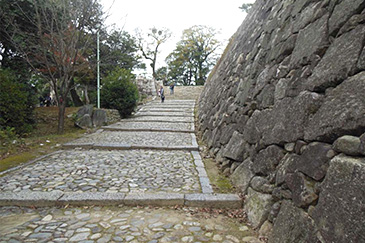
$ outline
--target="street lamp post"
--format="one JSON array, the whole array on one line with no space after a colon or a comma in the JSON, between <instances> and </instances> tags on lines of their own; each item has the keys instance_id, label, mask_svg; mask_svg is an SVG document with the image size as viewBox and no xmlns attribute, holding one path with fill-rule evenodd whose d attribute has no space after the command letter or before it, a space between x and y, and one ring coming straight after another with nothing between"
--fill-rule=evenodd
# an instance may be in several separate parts
<instances>
[{"instance_id":1,"label":"street lamp post","mask_svg":"<svg viewBox=\"0 0 365 243\"><path fill-rule=\"evenodd\" d=\"M97 35L97 108L100 109L100 63L99 50L100 52L99 47L99 30L98 28Z\"/></svg>"}]
</instances>

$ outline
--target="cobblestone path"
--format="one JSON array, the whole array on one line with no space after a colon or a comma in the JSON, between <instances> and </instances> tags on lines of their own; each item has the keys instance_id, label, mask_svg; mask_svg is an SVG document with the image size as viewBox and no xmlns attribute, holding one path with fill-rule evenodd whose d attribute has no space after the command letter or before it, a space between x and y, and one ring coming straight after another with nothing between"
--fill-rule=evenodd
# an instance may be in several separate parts
<instances>
[{"instance_id":1,"label":"cobblestone path","mask_svg":"<svg viewBox=\"0 0 365 243\"><path fill-rule=\"evenodd\" d=\"M18 169L11 171L0 177L0 242L152 242L258 242L254 232L237 220L222 214L198 213L192 207L228 207L239 208L241 204L240 199L234 195L214 194L198 151L195 135L193 112L195 104L194 100L171 100L171 95L164 104L155 101L141 107L132 119L126 119L109 126L103 127L96 132L65 145L65 149L38 159ZM161 208L137 206L153 204Z\"/></svg>"}]
</instances>

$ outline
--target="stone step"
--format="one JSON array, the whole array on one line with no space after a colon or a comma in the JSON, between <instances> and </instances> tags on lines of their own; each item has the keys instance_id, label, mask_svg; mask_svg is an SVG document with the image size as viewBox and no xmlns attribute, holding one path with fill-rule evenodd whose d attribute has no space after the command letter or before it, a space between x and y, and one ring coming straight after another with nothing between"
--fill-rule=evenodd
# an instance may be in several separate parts
<instances>
[{"instance_id":1,"label":"stone step","mask_svg":"<svg viewBox=\"0 0 365 243\"><path fill-rule=\"evenodd\" d=\"M193 113L189 112L190 113L184 112L138 112L133 116L135 117L152 116L157 117L161 117L162 120L165 117L194 117Z\"/></svg>"},{"instance_id":2,"label":"stone step","mask_svg":"<svg viewBox=\"0 0 365 243\"><path fill-rule=\"evenodd\" d=\"M149 119L151 118L149 115L148 119L144 119L144 117L138 117L138 119L131 119L125 120L126 123L127 122L143 122L160 123L193 123L193 121L185 120L166 120L166 117L162 117L160 118L154 117L153 119ZM173 117L171 118L175 118L177 117ZM124 122L124 121L122 121L120 122ZM177 118L179 118L178 116Z\"/></svg>"},{"instance_id":3,"label":"stone step","mask_svg":"<svg viewBox=\"0 0 365 243\"><path fill-rule=\"evenodd\" d=\"M112 150L169 150L167 151L176 150L197 151L199 151L199 146L195 145L187 146L189 145L183 146L156 146L140 145L120 144L116 143L112 144L108 144L104 143L103 144L97 143L67 143L62 145L64 146L62 147L70 149L76 148L91 149Z\"/></svg>"},{"instance_id":4,"label":"stone step","mask_svg":"<svg viewBox=\"0 0 365 243\"><path fill-rule=\"evenodd\" d=\"M101 132L97 132L78 139L70 143L65 144L65 147L87 147L111 149L163 149L170 150L183 149L194 150L198 149L198 145L196 141L196 137L194 133L162 132L143 132L121 131L106 131L98 130Z\"/></svg>"},{"instance_id":5,"label":"stone step","mask_svg":"<svg viewBox=\"0 0 365 243\"><path fill-rule=\"evenodd\" d=\"M19 191L21 192L0 192L0 206L35 206L40 207L73 205L76 206L85 206L94 205L103 206L107 205L148 206L183 206L209 208L225 208L238 209L242 207L242 200L237 194L205 194L199 193L191 194L169 193L138 193L114 193L92 192L93 193L84 192L80 193L76 192L63 192L59 191L45 192Z\"/></svg>"},{"instance_id":6,"label":"stone step","mask_svg":"<svg viewBox=\"0 0 365 243\"><path fill-rule=\"evenodd\" d=\"M106 130L125 131L145 131L166 132L180 132L184 133L188 132L190 133L194 133L194 124L192 123L177 123L163 122L159 123L155 122L134 122L122 121L111 125L102 127L102 129Z\"/></svg>"},{"instance_id":7,"label":"stone step","mask_svg":"<svg viewBox=\"0 0 365 243\"><path fill-rule=\"evenodd\" d=\"M193 133L196 131L192 130L187 130L180 129L182 130L172 129L168 129L150 128L125 128L117 127L105 126L100 128L111 131L126 131L143 132L168 132L185 133Z\"/></svg>"}]
</instances>

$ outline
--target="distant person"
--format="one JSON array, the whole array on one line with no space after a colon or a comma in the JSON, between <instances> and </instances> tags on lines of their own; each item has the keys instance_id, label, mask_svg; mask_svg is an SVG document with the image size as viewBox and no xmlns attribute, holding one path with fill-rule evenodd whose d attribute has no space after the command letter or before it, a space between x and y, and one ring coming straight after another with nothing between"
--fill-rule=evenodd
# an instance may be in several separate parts
<instances>
[{"instance_id":1,"label":"distant person","mask_svg":"<svg viewBox=\"0 0 365 243\"><path fill-rule=\"evenodd\" d=\"M163 103L165 99L164 91L163 86L161 86L159 92L161 100L161 103Z\"/></svg>"},{"instance_id":2,"label":"distant person","mask_svg":"<svg viewBox=\"0 0 365 243\"><path fill-rule=\"evenodd\" d=\"M39 99L38 97L40 104L39 102L41 108L42 107L44 106L44 102L45 98L44 100L43 96L39 96Z\"/></svg>"},{"instance_id":3,"label":"distant person","mask_svg":"<svg viewBox=\"0 0 365 243\"><path fill-rule=\"evenodd\" d=\"M45 99L45 103L48 108L51 104L52 99L51 98L48 94Z\"/></svg>"},{"instance_id":4,"label":"distant person","mask_svg":"<svg viewBox=\"0 0 365 243\"><path fill-rule=\"evenodd\" d=\"M174 86L175 86L173 82L170 84L170 94L173 95L174 93Z\"/></svg>"}]
</instances>

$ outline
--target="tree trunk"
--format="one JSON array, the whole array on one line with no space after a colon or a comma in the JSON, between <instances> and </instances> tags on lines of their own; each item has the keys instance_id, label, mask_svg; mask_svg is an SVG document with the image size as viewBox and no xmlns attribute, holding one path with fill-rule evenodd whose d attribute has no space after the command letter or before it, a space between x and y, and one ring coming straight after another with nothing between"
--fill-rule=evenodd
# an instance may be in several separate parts
<instances>
[{"instance_id":1,"label":"tree trunk","mask_svg":"<svg viewBox=\"0 0 365 243\"><path fill-rule=\"evenodd\" d=\"M70 91L71 96L74 106L79 107L79 106L83 106L83 103L80 98L78 94L77 93L75 88L72 88ZM70 83L71 87L74 87L74 79L71 79Z\"/></svg>"},{"instance_id":2,"label":"tree trunk","mask_svg":"<svg viewBox=\"0 0 365 243\"><path fill-rule=\"evenodd\" d=\"M85 104L88 105L90 104L90 100L88 96L88 87L86 84L84 87L84 92Z\"/></svg>"},{"instance_id":3,"label":"tree trunk","mask_svg":"<svg viewBox=\"0 0 365 243\"><path fill-rule=\"evenodd\" d=\"M64 130L64 120L65 116L66 102L66 101L61 99L63 98L61 97L58 103L59 104L58 109L59 110L58 117L58 134L63 134Z\"/></svg>"}]
</instances>

